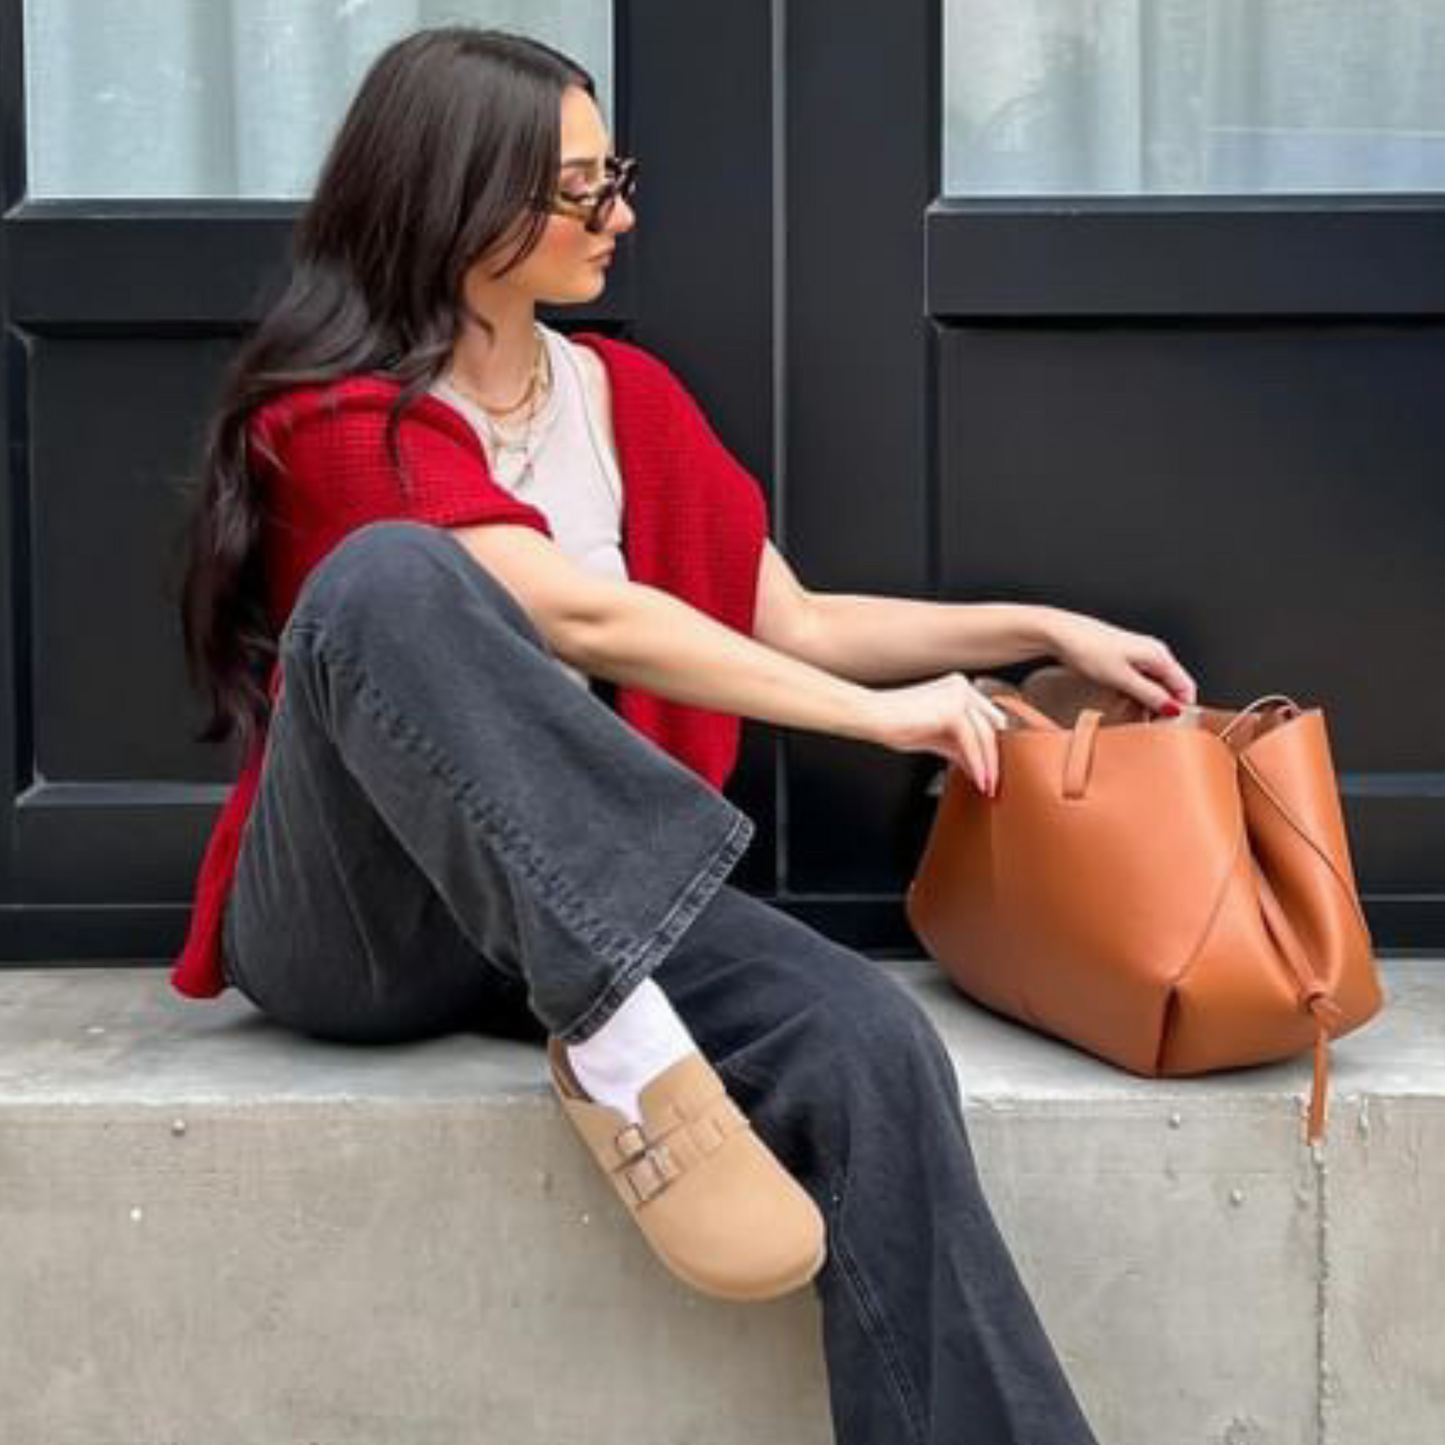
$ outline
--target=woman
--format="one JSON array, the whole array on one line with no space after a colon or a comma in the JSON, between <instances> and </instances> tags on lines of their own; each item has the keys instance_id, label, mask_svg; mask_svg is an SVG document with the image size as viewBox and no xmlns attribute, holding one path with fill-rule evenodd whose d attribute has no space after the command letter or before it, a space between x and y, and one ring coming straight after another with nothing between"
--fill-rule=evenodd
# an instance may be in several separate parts
<instances>
[{"instance_id":1,"label":"woman","mask_svg":"<svg viewBox=\"0 0 1445 1445\"><path fill-rule=\"evenodd\" d=\"M613 246L632 228L634 164L613 157L589 75L555 50L516 35L450 26L409 36L380 55L357 92L298 226L290 286L239 353L210 434L182 601L188 661L214 707L204 738L240 737L247 761L203 859L191 934L171 977L184 994L210 998L232 983L278 1022L320 1037L383 1042L474 1027L544 1037L560 1101L660 1258L696 1287L733 1298L767 1298L811 1281L821 1298L834 1427L840 1442L1092 1441L977 1183L951 1063L926 1016L882 969L725 881L754 827L723 795L743 716L943 756L994 790L1001 712L957 670L1048 654L1156 709L1194 700L1194 684L1161 642L1054 609L809 594L768 539L762 489L724 449L676 376L639 346L539 325L535 304L588 302L601 291Z\"/></svg>"}]
</instances>

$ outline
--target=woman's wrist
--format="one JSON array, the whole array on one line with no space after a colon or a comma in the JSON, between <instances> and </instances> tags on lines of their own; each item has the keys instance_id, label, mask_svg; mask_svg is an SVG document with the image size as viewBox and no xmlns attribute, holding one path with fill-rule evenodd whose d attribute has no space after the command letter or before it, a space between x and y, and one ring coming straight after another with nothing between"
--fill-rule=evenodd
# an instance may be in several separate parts
<instances>
[{"instance_id":1,"label":"woman's wrist","mask_svg":"<svg viewBox=\"0 0 1445 1445\"><path fill-rule=\"evenodd\" d=\"M630 582L608 589L608 605L589 630L587 644L564 658L586 672L623 686L639 688L675 702L794 728L872 742L882 730L876 693L871 688L774 649L700 611L662 589Z\"/></svg>"},{"instance_id":2,"label":"woman's wrist","mask_svg":"<svg viewBox=\"0 0 1445 1445\"><path fill-rule=\"evenodd\" d=\"M1076 614L1063 609L1041 604L1030 605L1029 623L1034 635L1034 645L1039 655L1060 659L1065 648L1065 637Z\"/></svg>"}]
</instances>

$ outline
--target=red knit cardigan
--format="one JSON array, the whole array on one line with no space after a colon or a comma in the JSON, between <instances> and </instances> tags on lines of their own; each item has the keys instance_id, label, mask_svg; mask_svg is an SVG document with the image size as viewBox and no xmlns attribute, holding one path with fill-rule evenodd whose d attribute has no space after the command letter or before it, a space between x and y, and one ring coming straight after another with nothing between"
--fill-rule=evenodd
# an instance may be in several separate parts
<instances>
[{"instance_id":1,"label":"red knit cardigan","mask_svg":"<svg viewBox=\"0 0 1445 1445\"><path fill-rule=\"evenodd\" d=\"M266 404L252 419L251 438L260 437L281 464L275 468L250 447L252 477L262 489L266 507L262 546L269 618L278 637L310 569L352 529L373 521L396 517L449 527L499 522L525 524L552 535L545 516L495 483L472 424L441 398L423 393L405 413L398 434L409 485L403 487L386 455L384 431L398 384L381 376L356 376L335 383L291 389ZM635 345L584 331L571 338L594 349L608 369L614 434L623 486L622 548L630 579L663 589L747 636L753 631L757 577L769 523L761 486L727 451L684 386L662 361ZM214 998L227 987L221 971L221 921L245 825L263 770L266 734L263 727L213 828L200 864L188 937L171 970L171 985L189 998ZM615 702L621 717L717 789L723 786L736 763L739 718L688 706L619 685ZM274 664L267 684L271 698L278 696L283 674Z\"/></svg>"}]
</instances>

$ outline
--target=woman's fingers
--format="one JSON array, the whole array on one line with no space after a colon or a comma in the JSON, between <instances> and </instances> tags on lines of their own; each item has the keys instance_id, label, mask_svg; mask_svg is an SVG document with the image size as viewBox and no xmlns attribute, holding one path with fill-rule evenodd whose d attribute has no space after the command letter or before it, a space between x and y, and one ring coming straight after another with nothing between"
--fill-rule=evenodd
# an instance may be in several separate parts
<instances>
[{"instance_id":1,"label":"woman's fingers","mask_svg":"<svg viewBox=\"0 0 1445 1445\"><path fill-rule=\"evenodd\" d=\"M1171 656L1166 666L1165 680L1174 698L1192 706L1198 704L1197 684L1187 671Z\"/></svg>"},{"instance_id":2,"label":"woman's fingers","mask_svg":"<svg viewBox=\"0 0 1445 1445\"><path fill-rule=\"evenodd\" d=\"M994 790L998 773L996 731L989 718L975 708L965 708L960 727L960 738L969 759L970 771L980 792L991 794Z\"/></svg>"},{"instance_id":3,"label":"woman's fingers","mask_svg":"<svg viewBox=\"0 0 1445 1445\"><path fill-rule=\"evenodd\" d=\"M1009 716L958 672L914 686L878 692L874 697L875 707L869 725L870 735L881 744L903 751L929 750L946 758L949 763L967 773L982 793L991 794L996 790L999 774L997 732L1008 725Z\"/></svg>"},{"instance_id":4,"label":"woman's fingers","mask_svg":"<svg viewBox=\"0 0 1445 1445\"><path fill-rule=\"evenodd\" d=\"M996 791L999 773L997 729L989 716L979 710L970 715L982 739L984 759L987 772L987 790L991 795Z\"/></svg>"},{"instance_id":5,"label":"woman's fingers","mask_svg":"<svg viewBox=\"0 0 1445 1445\"><path fill-rule=\"evenodd\" d=\"M1009 720L1009 715L993 702L987 693L979 691L977 694L980 699L980 710L985 718L993 724L996 730L1007 728Z\"/></svg>"},{"instance_id":6,"label":"woman's fingers","mask_svg":"<svg viewBox=\"0 0 1445 1445\"><path fill-rule=\"evenodd\" d=\"M970 724L970 713L966 709L955 729L955 739L964 756L966 770L980 792L987 791L987 767L983 754L983 744L975 728Z\"/></svg>"},{"instance_id":7,"label":"woman's fingers","mask_svg":"<svg viewBox=\"0 0 1445 1445\"><path fill-rule=\"evenodd\" d=\"M1149 646L1146 651L1130 660L1135 671L1143 678L1148 695L1139 699L1157 711L1165 702L1180 701L1193 706L1197 701L1197 688L1193 679L1177 660L1164 642L1156 638L1148 638Z\"/></svg>"}]
</instances>

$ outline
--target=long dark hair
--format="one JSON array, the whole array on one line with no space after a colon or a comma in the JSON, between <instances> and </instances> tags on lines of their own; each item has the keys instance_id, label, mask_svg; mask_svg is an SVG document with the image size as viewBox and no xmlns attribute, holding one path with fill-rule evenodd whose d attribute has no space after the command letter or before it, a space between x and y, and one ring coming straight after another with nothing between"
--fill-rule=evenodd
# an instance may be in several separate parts
<instances>
[{"instance_id":1,"label":"long dark hair","mask_svg":"<svg viewBox=\"0 0 1445 1445\"><path fill-rule=\"evenodd\" d=\"M467 317L494 336L492 322L464 305L462 282L469 265L525 220L499 275L520 264L539 242L548 218L541 201L555 193L559 172L561 99L569 85L596 94L592 76L570 58L532 38L493 29L448 25L414 32L382 51L365 74L323 162L314 192L297 219L285 291L237 350L209 422L192 507L181 538L184 551L180 606L188 677L207 696L212 713L195 740L216 743L236 732L246 751L270 716L265 680L277 647L265 606L262 542L263 501L249 465L247 425L256 409L285 389L378 371L400 384L386 427L387 452L405 483L396 431L404 412L446 366Z\"/></svg>"}]
</instances>

